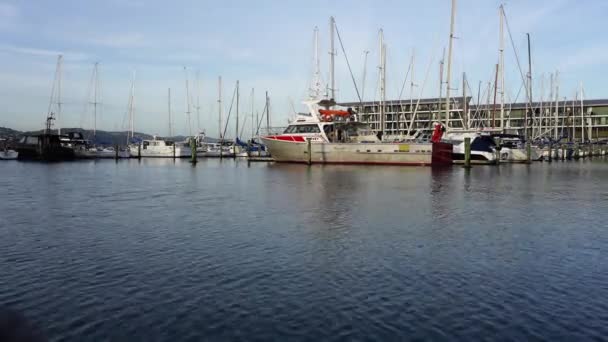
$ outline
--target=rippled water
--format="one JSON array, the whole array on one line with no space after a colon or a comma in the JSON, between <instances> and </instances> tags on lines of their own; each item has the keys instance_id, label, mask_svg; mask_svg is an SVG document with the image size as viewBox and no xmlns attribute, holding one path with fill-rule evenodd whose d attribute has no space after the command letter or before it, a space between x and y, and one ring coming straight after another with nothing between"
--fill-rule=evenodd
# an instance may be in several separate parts
<instances>
[{"instance_id":1,"label":"rippled water","mask_svg":"<svg viewBox=\"0 0 608 342\"><path fill-rule=\"evenodd\" d=\"M195 167L184 161L152 160L94 161L54 164L0 162L0 303L22 311L54 341L290 340L494 340L588 340L608 337L608 160L475 167L468 172L458 166L444 171L421 168L251 164L229 160L204 160Z\"/></svg>"}]
</instances>

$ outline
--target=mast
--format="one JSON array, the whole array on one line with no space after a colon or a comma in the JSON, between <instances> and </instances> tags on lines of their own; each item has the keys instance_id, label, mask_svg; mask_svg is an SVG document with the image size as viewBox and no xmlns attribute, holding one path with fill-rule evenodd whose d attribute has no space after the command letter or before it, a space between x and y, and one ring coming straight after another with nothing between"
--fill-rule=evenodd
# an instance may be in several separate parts
<instances>
[{"instance_id":1,"label":"mast","mask_svg":"<svg viewBox=\"0 0 608 342\"><path fill-rule=\"evenodd\" d=\"M494 88L494 90L493 105L491 127L495 129L495 119L496 107L497 103L496 102L498 86L498 84L499 64L496 64Z\"/></svg>"},{"instance_id":2,"label":"mast","mask_svg":"<svg viewBox=\"0 0 608 342\"><path fill-rule=\"evenodd\" d=\"M527 33L528 58L528 95L528 100L530 109L532 112L532 116L534 119L534 109L532 103L533 103L532 88L532 69L531 52L531 48L530 35L531 34ZM527 118L528 113L526 111L525 123L524 128L526 142L528 139L528 116Z\"/></svg>"},{"instance_id":3,"label":"mast","mask_svg":"<svg viewBox=\"0 0 608 342\"><path fill-rule=\"evenodd\" d=\"M270 120L269 101L268 92L267 90L265 94L266 102L266 122L267 120L266 126L267 130L267 134L270 134Z\"/></svg>"},{"instance_id":4,"label":"mast","mask_svg":"<svg viewBox=\"0 0 608 342\"><path fill-rule=\"evenodd\" d=\"M171 137L173 136L172 129L172 121L171 114L172 116L171 109L171 90L172 89L168 88L168 108L169 126L169 137Z\"/></svg>"},{"instance_id":5,"label":"mast","mask_svg":"<svg viewBox=\"0 0 608 342\"><path fill-rule=\"evenodd\" d=\"M463 78L462 82L463 92L463 109L466 120L466 124L464 128L466 129L470 129L470 113L468 108L468 104L466 90L466 72L463 72Z\"/></svg>"},{"instance_id":6,"label":"mast","mask_svg":"<svg viewBox=\"0 0 608 342\"><path fill-rule=\"evenodd\" d=\"M135 96L134 90L135 92L135 86L134 81L135 83L135 76L136 74L135 69L132 74L131 91L129 105L130 128L131 134L131 138L134 138L134 104Z\"/></svg>"},{"instance_id":7,"label":"mast","mask_svg":"<svg viewBox=\"0 0 608 342\"><path fill-rule=\"evenodd\" d=\"M200 84L199 71L197 71L196 74L196 87L197 101L196 105L197 125L197 131L199 132L201 131L200 118Z\"/></svg>"},{"instance_id":8,"label":"mast","mask_svg":"<svg viewBox=\"0 0 608 342\"><path fill-rule=\"evenodd\" d=\"M584 143L585 139L584 125L584 106L583 99L584 95L583 90L583 84L581 81L580 86L580 105L581 125L581 143Z\"/></svg>"},{"instance_id":9,"label":"mast","mask_svg":"<svg viewBox=\"0 0 608 342\"><path fill-rule=\"evenodd\" d=\"M237 79L236 86L236 114L235 141L238 139L239 131L239 82Z\"/></svg>"},{"instance_id":10,"label":"mast","mask_svg":"<svg viewBox=\"0 0 608 342\"><path fill-rule=\"evenodd\" d=\"M251 118L252 126L251 135L251 139L253 140L255 136L255 125L257 125L257 121L256 120L254 125L254 88L252 88L251 91Z\"/></svg>"},{"instance_id":11,"label":"mast","mask_svg":"<svg viewBox=\"0 0 608 342\"><path fill-rule=\"evenodd\" d=\"M94 109L94 119L93 136L96 137L96 132L97 112L97 106L98 102L97 102L98 82L98 62L95 62L94 67L94 103L93 101Z\"/></svg>"},{"instance_id":12,"label":"mast","mask_svg":"<svg viewBox=\"0 0 608 342\"><path fill-rule=\"evenodd\" d=\"M505 131L504 123L505 105L505 81L504 48L504 8L501 3L499 14L500 21L499 30L500 34L499 41L499 53L500 85L500 127L503 134Z\"/></svg>"},{"instance_id":13,"label":"mast","mask_svg":"<svg viewBox=\"0 0 608 342\"><path fill-rule=\"evenodd\" d=\"M334 42L335 20L333 16L330 19L330 52L329 50L330 58L330 83L331 99L335 99L335 57L336 53L335 51Z\"/></svg>"},{"instance_id":14,"label":"mast","mask_svg":"<svg viewBox=\"0 0 608 342\"><path fill-rule=\"evenodd\" d=\"M57 81L58 90L57 91L57 108L58 108L57 112L56 123L57 123L58 135L61 135L61 129L60 120L62 112L61 92L62 70L63 56L59 55L58 59L57 72L58 76Z\"/></svg>"},{"instance_id":15,"label":"mast","mask_svg":"<svg viewBox=\"0 0 608 342\"><path fill-rule=\"evenodd\" d=\"M555 83L556 87L555 92L555 111L554 115L555 119L555 126L554 139L557 140L558 138L558 133L559 113L559 80L558 82L559 71L556 71L555 78Z\"/></svg>"},{"instance_id":16,"label":"mast","mask_svg":"<svg viewBox=\"0 0 608 342\"><path fill-rule=\"evenodd\" d=\"M222 140L223 139L222 132L222 79L220 75L218 78L218 106L219 126L219 130L218 131L219 135L219 139Z\"/></svg>"},{"instance_id":17,"label":"mast","mask_svg":"<svg viewBox=\"0 0 608 342\"><path fill-rule=\"evenodd\" d=\"M410 81L410 112L413 117L414 110L413 103L413 94L415 85L414 80L414 73L415 67L414 69L415 57L415 50L412 50L412 54L410 64L410 70L411 74Z\"/></svg>"},{"instance_id":18,"label":"mast","mask_svg":"<svg viewBox=\"0 0 608 342\"><path fill-rule=\"evenodd\" d=\"M553 120L552 116L553 112L554 86L554 75L552 72L550 75L550 88L549 97L547 101L548 102L548 106L547 123L547 127L545 130L546 133L550 133L548 135L550 138L553 128L551 124Z\"/></svg>"},{"instance_id":19,"label":"mast","mask_svg":"<svg viewBox=\"0 0 608 342\"><path fill-rule=\"evenodd\" d=\"M383 29L380 29L379 34L379 38L380 66L379 65L380 78L380 131L383 137L385 130L385 89L386 83L385 74L386 76L385 69L385 47L384 40Z\"/></svg>"},{"instance_id":20,"label":"mast","mask_svg":"<svg viewBox=\"0 0 608 342\"><path fill-rule=\"evenodd\" d=\"M439 64L439 104L440 104L443 98L443 76L444 72L445 54L445 46L443 50L442 58ZM441 122L441 117L440 113L441 109L441 104L439 107L437 111L437 115L434 119L434 121L438 121Z\"/></svg>"},{"instance_id":21,"label":"mast","mask_svg":"<svg viewBox=\"0 0 608 342\"><path fill-rule=\"evenodd\" d=\"M448 50L448 54L446 84L447 84L446 89L446 101L445 112L446 128L449 124L450 106L450 95L451 73L451 69L453 48L454 30L455 22L456 0L452 0L451 10L450 31Z\"/></svg>"},{"instance_id":22,"label":"mast","mask_svg":"<svg viewBox=\"0 0 608 342\"><path fill-rule=\"evenodd\" d=\"M314 31L314 35L313 39L314 41L314 60L313 62L314 66L313 79L311 93L311 97L315 99L319 99L321 90L320 62L319 53L319 41L318 37L319 31L317 26L315 26Z\"/></svg>"},{"instance_id":23,"label":"mast","mask_svg":"<svg viewBox=\"0 0 608 342\"><path fill-rule=\"evenodd\" d=\"M184 66L185 77L186 93L185 102L186 100L186 115L188 122L189 136L192 137L191 118L190 96L189 87L189 83L186 66L185 68Z\"/></svg>"},{"instance_id":24,"label":"mast","mask_svg":"<svg viewBox=\"0 0 608 342\"><path fill-rule=\"evenodd\" d=\"M367 60L369 52L371 51L367 50L364 50L364 64L362 80L362 88L361 99L364 100L365 83L366 79Z\"/></svg>"}]
</instances>

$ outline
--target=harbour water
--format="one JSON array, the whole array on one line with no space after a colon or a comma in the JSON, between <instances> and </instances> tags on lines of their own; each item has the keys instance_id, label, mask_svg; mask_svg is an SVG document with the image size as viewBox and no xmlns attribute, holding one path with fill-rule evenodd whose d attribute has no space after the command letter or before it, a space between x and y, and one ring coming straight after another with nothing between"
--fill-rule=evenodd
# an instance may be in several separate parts
<instances>
[{"instance_id":1,"label":"harbour water","mask_svg":"<svg viewBox=\"0 0 608 342\"><path fill-rule=\"evenodd\" d=\"M599 340L608 336L608 185L608 159L473 168L468 171L456 166L442 171L425 168L252 164L231 160L200 160L197 166L181 160L102 160L52 164L13 162L0 162L0 304L20 310L53 341L291 340L331 341L350 340Z\"/></svg>"}]
</instances>

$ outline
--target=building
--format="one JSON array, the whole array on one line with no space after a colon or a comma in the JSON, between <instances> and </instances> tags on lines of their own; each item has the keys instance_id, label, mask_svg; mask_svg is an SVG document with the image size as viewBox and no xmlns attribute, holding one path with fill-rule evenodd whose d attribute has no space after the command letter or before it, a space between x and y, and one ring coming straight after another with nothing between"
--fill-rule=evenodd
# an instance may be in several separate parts
<instances>
[{"instance_id":1,"label":"building","mask_svg":"<svg viewBox=\"0 0 608 342\"><path fill-rule=\"evenodd\" d=\"M505 104L501 121L501 109L499 104L493 105L472 103L472 97L452 97L451 102L448 124L449 129L459 129L466 128L481 129L500 128L502 122L505 128L512 132L516 131L523 135L526 127L526 113L528 113L527 128L528 135L534 138L545 137L557 138L566 137L580 140L582 136L585 140L608 138L608 99L592 100L564 100L556 102L511 103ZM340 105L352 108L359 113L359 120L368 123L374 131L379 132L384 121L384 136L394 136L412 134L418 131L429 133L433 130L433 121L441 121L445 124L445 99L431 98L411 100L392 100L384 102L384 120L380 117L381 107L380 102L347 102Z\"/></svg>"}]
</instances>

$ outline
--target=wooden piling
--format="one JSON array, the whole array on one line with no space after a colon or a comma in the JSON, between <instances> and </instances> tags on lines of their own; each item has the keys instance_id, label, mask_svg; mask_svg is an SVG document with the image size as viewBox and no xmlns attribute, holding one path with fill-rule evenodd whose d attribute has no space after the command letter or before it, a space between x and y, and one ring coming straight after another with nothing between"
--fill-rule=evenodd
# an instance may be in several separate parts
<instances>
[{"instance_id":1,"label":"wooden piling","mask_svg":"<svg viewBox=\"0 0 608 342\"><path fill-rule=\"evenodd\" d=\"M119 146L117 145L115 145L115 160L118 160L119 158Z\"/></svg>"},{"instance_id":2,"label":"wooden piling","mask_svg":"<svg viewBox=\"0 0 608 342\"><path fill-rule=\"evenodd\" d=\"M138 151L137 158L140 159L141 159L141 141L138 145Z\"/></svg>"},{"instance_id":3,"label":"wooden piling","mask_svg":"<svg viewBox=\"0 0 608 342\"><path fill-rule=\"evenodd\" d=\"M525 145L526 151L526 163L531 163L531 145L529 141L526 141Z\"/></svg>"},{"instance_id":4,"label":"wooden piling","mask_svg":"<svg viewBox=\"0 0 608 342\"><path fill-rule=\"evenodd\" d=\"M311 142L311 138L306 138L307 142L307 146L308 162L307 160L308 165L311 165L312 163L312 159Z\"/></svg>"},{"instance_id":5,"label":"wooden piling","mask_svg":"<svg viewBox=\"0 0 608 342\"><path fill-rule=\"evenodd\" d=\"M548 154L548 158L547 160L548 162L552 162L553 157L552 154L553 149L552 148L552 144L549 144L548 148L549 148Z\"/></svg>"},{"instance_id":6,"label":"wooden piling","mask_svg":"<svg viewBox=\"0 0 608 342\"><path fill-rule=\"evenodd\" d=\"M197 162L196 143L193 137L191 137L190 140L191 158L191 162L192 164L196 164Z\"/></svg>"},{"instance_id":7,"label":"wooden piling","mask_svg":"<svg viewBox=\"0 0 608 342\"><path fill-rule=\"evenodd\" d=\"M463 168L470 168L471 166L471 138L469 137L465 137L464 140L465 149L464 164Z\"/></svg>"}]
</instances>

